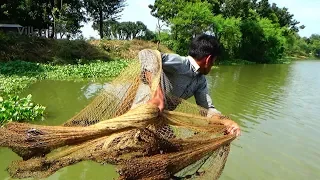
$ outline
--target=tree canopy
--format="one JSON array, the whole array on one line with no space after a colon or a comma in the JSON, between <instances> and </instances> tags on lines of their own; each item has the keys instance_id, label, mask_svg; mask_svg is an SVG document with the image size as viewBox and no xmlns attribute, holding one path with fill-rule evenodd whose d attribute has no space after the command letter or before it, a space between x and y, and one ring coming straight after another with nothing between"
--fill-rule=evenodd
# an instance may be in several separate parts
<instances>
[{"instance_id":1,"label":"tree canopy","mask_svg":"<svg viewBox=\"0 0 320 180\"><path fill-rule=\"evenodd\" d=\"M125 6L125 0L84 0L84 6L92 19L95 23L99 23L99 30L101 39L103 39L104 35L103 30L104 21L117 20L119 19L120 15L120 14L123 10Z\"/></svg>"},{"instance_id":2,"label":"tree canopy","mask_svg":"<svg viewBox=\"0 0 320 180\"><path fill-rule=\"evenodd\" d=\"M149 5L150 13L170 29L156 33L148 29L142 20L135 22L119 22L122 12L126 6L126 0L23 0L0 0L0 23L15 23L25 26L31 26L38 29L52 29L50 36L52 38L63 38L78 37L81 33L82 24L89 21L93 21L93 28L100 33L100 38L127 40L138 38L148 40L155 40L160 41L176 52L182 54L186 54L188 49L188 45L192 37L201 33L207 33L215 35L220 43L223 51L222 56L219 60L238 59L243 59L260 63L269 63L276 62L284 57L293 55L306 56L320 56L320 40L319 35L313 35L307 38L303 38L299 36L299 30L305 28L293 15L288 8L279 6L266 0L159 0L155 0L154 4Z\"/></svg>"},{"instance_id":3,"label":"tree canopy","mask_svg":"<svg viewBox=\"0 0 320 180\"><path fill-rule=\"evenodd\" d=\"M13 1L9 0L2 0L0 3L0 23L17 23L23 26L30 26L41 29L48 29L49 27L53 27L54 31L51 36L53 38L56 33L60 33L60 36L69 35L74 35L80 33L81 23L88 21L87 17L90 16L89 20L100 23L100 32L103 27L103 22L109 20L114 20L118 19L125 6L125 0L110 0L106 1L102 0L84 0L82 1L76 0L17 0ZM99 33L102 35L103 39L103 33Z\"/></svg>"},{"instance_id":4,"label":"tree canopy","mask_svg":"<svg viewBox=\"0 0 320 180\"><path fill-rule=\"evenodd\" d=\"M220 43L223 51L222 60L231 59L243 59L260 63L271 63L276 62L284 57L293 53L292 49L295 41L299 41L298 30L306 27L300 24L289 11L286 7L279 7L274 3L270 4L268 0L212 0L208 1L200 0L179 0L175 1L167 0L155 0L154 4L149 6L152 15L167 24L171 28L165 39L165 44L169 44L174 51L185 54L187 53L189 41L197 34L205 33L214 34ZM311 36L308 42L303 40L304 44L311 50L303 49L303 43L299 46L298 51L303 51L305 56L309 53L316 55L320 54L315 47L317 43L313 42L315 35L311 41ZM162 32L161 36L165 37Z\"/></svg>"},{"instance_id":5,"label":"tree canopy","mask_svg":"<svg viewBox=\"0 0 320 180\"><path fill-rule=\"evenodd\" d=\"M133 22L127 21L129 22L120 22L113 20L108 20L110 21L105 21L103 27L103 36L108 39L109 39L129 40L138 38L139 39L151 40L155 38L155 34L147 28L147 26L143 23L141 21ZM96 30L100 29L99 28L99 24L94 22L93 27Z\"/></svg>"}]
</instances>

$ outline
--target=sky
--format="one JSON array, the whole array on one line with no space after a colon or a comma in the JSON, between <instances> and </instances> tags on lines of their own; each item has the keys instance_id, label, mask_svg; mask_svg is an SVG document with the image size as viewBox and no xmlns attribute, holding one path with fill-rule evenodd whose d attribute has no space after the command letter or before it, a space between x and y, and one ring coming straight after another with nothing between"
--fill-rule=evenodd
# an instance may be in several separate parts
<instances>
[{"instance_id":1,"label":"sky","mask_svg":"<svg viewBox=\"0 0 320 180\"><path fill-rule=\"evenodd\" d=\"M312 34L320 34L320 0L269 0L269 3L276 3L280 7L287 7L290 13L294 14L294 18L298 21L301 22L300 25L304 25L307 27L299 32L300 36L304 36L308 37ZM127 0L127 5L122 13L122 18L121 16L120 22L125 21L142 21L149 29L153 31L156 29L157 19L153 17L150 13L150 9L148 7L149 4L153 4L155 0ZM92 26L92 22L89 22L81 29L85 38L93 37L98 38L98 32L93 30L91 26Z\"/></svg>"}]
</instances>

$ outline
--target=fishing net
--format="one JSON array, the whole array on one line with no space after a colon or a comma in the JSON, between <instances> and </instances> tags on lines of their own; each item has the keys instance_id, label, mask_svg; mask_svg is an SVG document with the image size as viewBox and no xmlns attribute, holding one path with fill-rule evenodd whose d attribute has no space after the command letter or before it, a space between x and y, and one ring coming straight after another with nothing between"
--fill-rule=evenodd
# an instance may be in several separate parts
<instances>
[{"instance_id":1,"label":"fishing net","mask_svg":"<svg viewBox=\"0 0 320 180\"><path fill-rule=\"evenodd\" d=\"M42 178L47 177L62 168L83 161L90 160L105 164L115 164L121 179L218 179L222 172L230 149L230 143L235 139L235 135L226 134L226 126L221 122L230 121L227 117L221 116L206 117L207 111L199 106L169 95L165 97L166 109L161 114L157 107L147 102L154 96L159 84L165 93L166 86L170 86L170 82L162 71L161 54L154 50L144 50L139 53L139 60L133 61L118 77L108 84L103 90L90 104L61 126L47 126L22 123L10 123L0 129L0 146L10 148L23 159L14 162L7 168L10 175L15 178Z\"/></svg>"}]
</instances>

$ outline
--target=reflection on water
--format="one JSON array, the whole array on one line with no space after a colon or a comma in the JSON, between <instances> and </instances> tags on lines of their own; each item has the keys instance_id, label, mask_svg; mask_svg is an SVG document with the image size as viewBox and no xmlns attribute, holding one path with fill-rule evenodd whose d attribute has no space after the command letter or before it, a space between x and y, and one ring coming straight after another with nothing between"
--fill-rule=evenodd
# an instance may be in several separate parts
<instances>
[{"instance_id":1,"label":"reflection on water","mask_svg":"<svg viewBox=\"0 0 320 180\"><path fill-rule=\"evenodd\" d=\"M234 179L320 179L320 163L319 143L320 129L318 114L320 107L320 72L320 61L298 61L288 65L257 65L235 66L222 66L212 72L208 78L209 85L215 106L224 114L229 116L241 125L243 134L239 139L234 142L221 180ZM31 93L35 101L47 106L46 120L36 123L51 125L57 125L61 124L85 107L102 88L106 88L107 84L88 82L44 81L35 84L26 91L24 95ZM111 179L117 176L112 166L102 166L92 162L84 162L76 165L62 169L47 179ZM5 169L13 160L20 158L7 149L1 148L0 153L0 179L9 179Z\"/></svg>"},{"instance_id":2,"label":"reflection on water","mask_svg":"<svg viewBox=\"0 0 320 180\"><path fill-rule=\"evenodd\" d=\"M52 81L51 81L42 81L33 85L21 95L32 94L34 101L47 107L46 112L46 116L44 120L36 123L38 124L53 125L60 125L70 118L76 113L86 106L101 89L107 87L107 83L103 84L99 83L87 82ZM100 164L93 162L82 162L75 165L64 168L58 171L47 179L52 180L81 179L86 180L90 179L101 180L117 178L118 176L113 166L109 165L101 166ZM5 169L14 160L19 160L20 158L13 152L6 148L0 148L0 179L11 179Z\"/></svg>"},{"instance_id":3,"label":"reflection on water","mask_svg":"<svg viewBox=\"0 0 320 180\"><path fill-rule=\"evenodd\" d=\"M288 65L258 65L252 66L222 67L211 74L210 80L211 94L218 109L225 114L229 115L242 126L243 134L239 140L234 141L232 149L224 172L221 179L320 179L320 155L318 151L320 148L318 136L320 135L319 129L319 117L317 113L320 108L320 74L318 71L320 67L320 61L298 61Z\"/></svg>"}]
</instances>

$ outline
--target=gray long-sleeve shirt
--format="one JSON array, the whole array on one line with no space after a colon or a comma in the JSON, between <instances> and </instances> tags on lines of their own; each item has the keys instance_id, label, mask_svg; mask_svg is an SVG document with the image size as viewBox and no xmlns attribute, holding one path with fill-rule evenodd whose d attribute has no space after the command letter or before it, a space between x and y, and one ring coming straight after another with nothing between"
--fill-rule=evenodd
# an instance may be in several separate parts
<instances>
[{"instance_id":1,"label":"gray long-sleeve shirt","mask_svg":"<svg viewBox=\"0 0 320 180\"><path fill-rule=\"evenodd\" d=\"M197 104L198 105L208 110L206 114L209 117L215 114L220 112L215 109L210 96L208 92L207 81L204 75L199 72L199 66L194 59L190 56L186 57L175 54L171 54L161 53L162 63L162 67L163 71L161 75L161 85L163 92L165 96L165 109L170 110L174 110L180 103L180 99L187 99L194 96ZM154 54L152 50L146 49L139 52L139 57L141 64L142 71L157 72L158 64L156 55ZM137 105L147 101L147 97L143 96L147 86L146 84L145 88L141 87L140 89L141 93L140 94L135 101L134 105L135 104Z\"/></svg>"},{"instance_id":2,"label":"gray long-sleeve shirt","mask_svg":"<svg viewBox=\"0 0 320 180\"><path fill-rule=\"evenodd\" d=\"M199 70L199 66L194 59L190 56L186 57L175 54L168 54L162 53L162 67L164 73L162 77L162 87L166 95L166 97L170 96L179 97L177 98L187 99L194 96L197 104L198 105L209 110L214 108L214 104L213 106L212 100L208 92L207 81L204 75L200 74L198 70ZM178 105L177 102L169 102L167 99L166 105L168 109L174 109Z\"/></svg>"}]
</instances>

